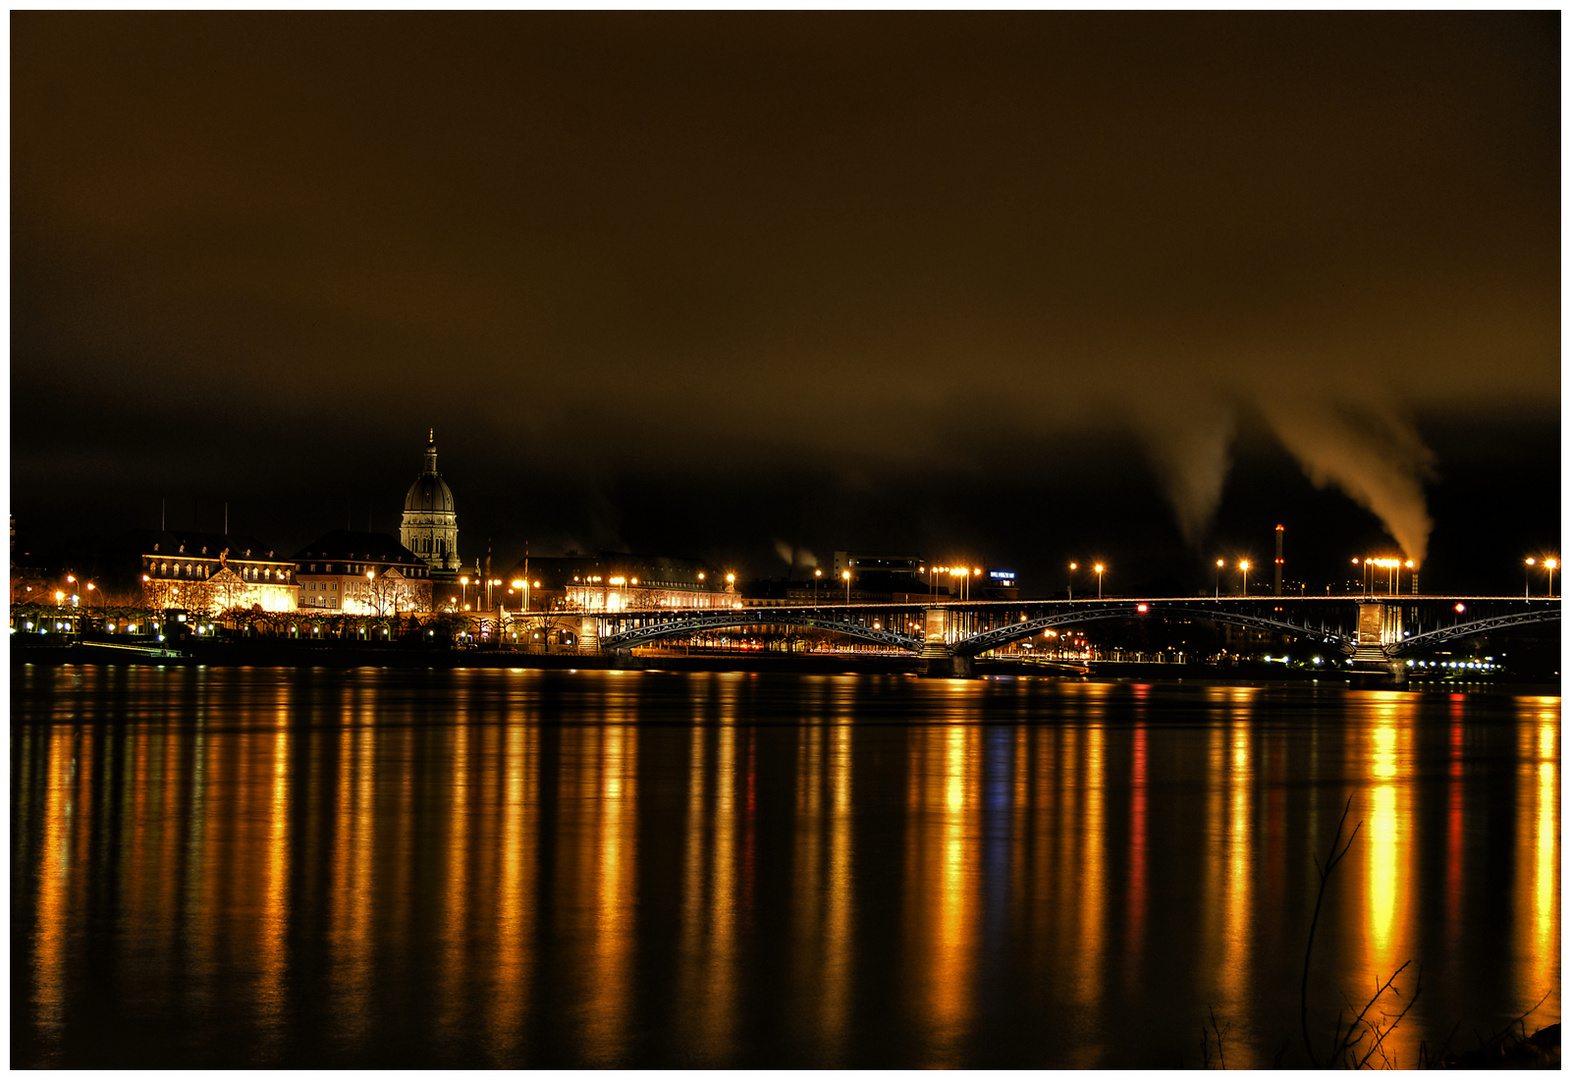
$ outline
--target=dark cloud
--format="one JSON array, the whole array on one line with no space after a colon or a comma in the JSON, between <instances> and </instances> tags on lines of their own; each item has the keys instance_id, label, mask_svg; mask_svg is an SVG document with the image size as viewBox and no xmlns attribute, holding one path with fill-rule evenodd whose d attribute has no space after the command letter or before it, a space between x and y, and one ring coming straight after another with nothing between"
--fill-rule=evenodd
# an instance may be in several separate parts
<instances>
[{"instance_id":1,"label":"dark cloud","mask_svg":"<svg viewBox=\"0 0 1571 1080\"><path fill-rule=\"evenodd\" d=\"M267 507L251 531L317 534L358 504L392 522L426 426L439 427L466 526L513 545L521 536L719 552L772 572L776 538L815 549L966 544L1024 562L1027 531L1058 548L1130 522L1189 565L1229 527L1234 470L1265 454L1309 497L1323 484L1347 531L1369 522L1421 558L1446 521L1431 504L1452 463L1425 428L1461 418L1537 447L1559 420L1559 13L1344 13L16 13L12 15L12 395L14 508L33 517L151 505L170 488Z\"/></svg>"}]
</instances>

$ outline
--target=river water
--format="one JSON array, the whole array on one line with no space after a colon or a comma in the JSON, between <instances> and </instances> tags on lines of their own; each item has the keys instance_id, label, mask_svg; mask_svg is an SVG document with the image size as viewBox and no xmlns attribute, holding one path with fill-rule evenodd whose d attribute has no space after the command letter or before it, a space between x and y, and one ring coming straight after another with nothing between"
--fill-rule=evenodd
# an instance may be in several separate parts
<instances>
[{"instance_id":1,"label":"river water","mask_svg":"<svg viewBox=\"0 0 1571 1080\"><path fill-rule=\"evenodd\" d=\"M11 1064L18 1067L703 1067L1196 1067L1220 1050L1228 1067L1308 1064L1299 1017L1306 942L1320 877L1345 804L1352 845L1328 882L1309 971L1306 1022L1323 1058L1339 1012L1410 961L1372 1016L1412 1007L1381 1047L1394 1065L1417 1065L1420 1042L1464 1050L1533 1008L1526 1031L1560 1020L1559 697L1354 690L1337 684L1258 685L604 671L182 668L13 665L11 672Z\"/></svg>"}]
</instances>

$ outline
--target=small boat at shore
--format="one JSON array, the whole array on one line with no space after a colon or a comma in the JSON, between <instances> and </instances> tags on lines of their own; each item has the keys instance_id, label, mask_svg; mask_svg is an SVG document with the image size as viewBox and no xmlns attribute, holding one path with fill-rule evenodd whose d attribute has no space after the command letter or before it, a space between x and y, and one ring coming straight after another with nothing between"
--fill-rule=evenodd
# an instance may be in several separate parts
<instances>
[{"instance_id":1,"label":"small boat at shore","mask_svg":"<svg viewBox=\"0 0 1571 1080\"><path fill-rule=\"evenodd\" d=\"M91 640L83 640L72 644L72 652L88 659L106 660L111 659L133 660L138 659L173 660L191 659L192 655L189 651L173 647L161 642L115 642Z\"/></svg>"}]
</instances>

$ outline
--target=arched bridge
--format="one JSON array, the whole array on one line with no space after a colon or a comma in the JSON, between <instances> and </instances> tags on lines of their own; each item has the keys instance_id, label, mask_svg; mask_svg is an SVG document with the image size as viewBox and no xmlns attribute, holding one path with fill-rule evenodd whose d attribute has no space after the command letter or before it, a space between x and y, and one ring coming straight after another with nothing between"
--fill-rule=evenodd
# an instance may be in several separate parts
<instances>
[{"instance_id":1,"label":"arched bridge","mask_svg":"<svg viewBox=\"0 0 1571 1080\"><path fill-rule=\"evenodd\" d=\"M610 615L586 616L599 620L599 647L603 650L621 650L662 640L722 629L756 629L768 626L798 626L835 632L852 638L919 652L923 644L919 618L913 625L908 617L890 614L888 609L874 610L859 606L836 608L758 608L631 611Z\"/></svg>"},{"instance_id":2,"label":"arched bridge","mask_svg":"<svg viewBox=\"0 0 1571 1080\"><path fill-rule=\"evenodd\" d=\"M720 630L794 626L822 630L919 654L936 669L967 670L973 657L1054 628L1108 620L1160 619L1222 623L1283 634L1344 653L1360 666L1390 667L1403 657L1465 637L1523 625L1559 621L1559 598L1399 596L1176 598L1015 601L884 605L849 604L691 609L649 609L586 613L582 616L581 649L622 651L661 640Z\"/></svg>"}]
</instances>

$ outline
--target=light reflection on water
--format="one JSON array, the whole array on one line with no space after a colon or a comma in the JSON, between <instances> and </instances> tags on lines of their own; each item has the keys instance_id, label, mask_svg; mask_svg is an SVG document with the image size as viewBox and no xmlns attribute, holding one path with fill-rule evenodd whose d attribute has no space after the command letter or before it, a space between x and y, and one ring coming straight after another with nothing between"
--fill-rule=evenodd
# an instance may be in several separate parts
<instances>
[{"instance_id":1,"label":"light reflection on water","mask_svg":"<svg viewBox=\"0 0 1571 1080\"><path fill-rule=\"evenodd\" d=\"M1454 1023L1490 1032L1550 994L1528 1028L1559 1020L1559 699L1269 687L529 671L290 673L223 669L13 668L13 1062L25 1066L1138 1066L1199 1065L1196 1031L1214 1014L1226 1027L1229 1066L1301 1063L1297 991L1317 876L1348 798L1355 846L1331 882L1311 973L1312 1021L1327 1043L1337 1008L1413 960L1399 986L1424 993L1386 1050L1397 1064L1415 1064L1419 1040L1442 1041Z\"/></svg>"}]
</instances>

